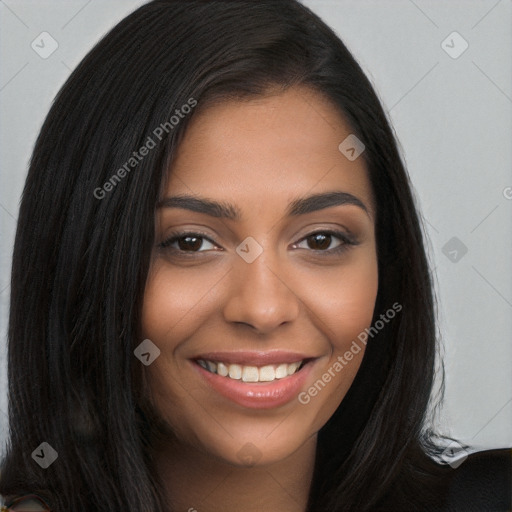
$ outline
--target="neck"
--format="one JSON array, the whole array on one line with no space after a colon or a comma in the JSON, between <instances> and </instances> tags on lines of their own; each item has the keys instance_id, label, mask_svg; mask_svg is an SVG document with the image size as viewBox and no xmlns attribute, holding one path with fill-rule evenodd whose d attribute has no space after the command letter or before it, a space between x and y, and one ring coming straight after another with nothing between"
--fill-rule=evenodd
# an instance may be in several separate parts
<instances>
[{"instance_id":1,"label":"neck","mask_svg":"<svg viewBox=\"0 0 512 512\"><path fill-rule=\"evenodd\" d=\"M286 459L264 466L242 467L235 466L188 445L176 444L161 446L156 453L156 466L157 472L164 486L165 495L172 508L168 511L209 512L224 512L228 510L242 510L246 512L259 512L263 510L278 510L282 512L305 512L315 463L316 435Z\"/></svg>"}]
</instances>

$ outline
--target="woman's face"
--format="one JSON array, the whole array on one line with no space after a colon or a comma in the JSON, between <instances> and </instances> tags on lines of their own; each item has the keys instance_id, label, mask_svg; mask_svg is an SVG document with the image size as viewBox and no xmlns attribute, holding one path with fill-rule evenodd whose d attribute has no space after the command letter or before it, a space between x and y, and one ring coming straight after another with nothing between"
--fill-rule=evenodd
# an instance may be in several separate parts
<instances>
[{"instance_id":1,"label":"woman's face","mask_svg":"<svg viewBox=\"0 0 512 512\"><path fill-rule=\"evenodd\" d=\"M157 209L155 246L144 297L142 331L162 352L147 368L152 407L182 443L239 465L265 464L285 459L315 435L339 406L359 369L365 346L356 337L371 324L378 285L373 196L362 156L351 161L337 148L352 132L332 106L317 93L305 88L292 88L286 92L241 102L233 101L207 108L190 124L173 165L163 198Z\"/></svg>"}]
</instances>

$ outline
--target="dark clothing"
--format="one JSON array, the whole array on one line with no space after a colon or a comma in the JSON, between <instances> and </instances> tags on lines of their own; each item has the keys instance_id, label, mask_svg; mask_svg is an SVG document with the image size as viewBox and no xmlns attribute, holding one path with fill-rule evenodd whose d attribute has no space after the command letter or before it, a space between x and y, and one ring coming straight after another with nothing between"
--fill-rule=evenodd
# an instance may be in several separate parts
<instances>
[{"instance_id":1,"label":"dark clothing","mask_svg":"<svg viewBox=\"0 0 512 512\"><path fill-rule=\"evenodd\" d=\"M450 483L444 510L448 512L478 512L482 511L495 512L512 510L512 449L502 449L500 450L491 450L472 454L454 471L454 475Z\"/></svg>"}]
</instances>

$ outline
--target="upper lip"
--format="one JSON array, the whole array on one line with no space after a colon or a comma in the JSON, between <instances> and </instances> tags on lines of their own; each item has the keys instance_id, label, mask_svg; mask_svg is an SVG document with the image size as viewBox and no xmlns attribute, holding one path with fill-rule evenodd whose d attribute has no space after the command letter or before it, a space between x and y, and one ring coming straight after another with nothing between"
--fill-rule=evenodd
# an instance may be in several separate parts
<instances>
[{"instance_id":1,"label":"upper lip","mask_svg":"<svg viewBox=\"0 0 512 512\"><path fill-rule=\"evenodd\" d=\"M212 352L200 354L192 359L196 360L205 360L215 362L220 362L232 364L261 366L266 365L285 363L292 363L302 361L306 359L313 359L314 357L305 354L287 351L232 351L230 352Z\"/></svg>"}]
</instances>

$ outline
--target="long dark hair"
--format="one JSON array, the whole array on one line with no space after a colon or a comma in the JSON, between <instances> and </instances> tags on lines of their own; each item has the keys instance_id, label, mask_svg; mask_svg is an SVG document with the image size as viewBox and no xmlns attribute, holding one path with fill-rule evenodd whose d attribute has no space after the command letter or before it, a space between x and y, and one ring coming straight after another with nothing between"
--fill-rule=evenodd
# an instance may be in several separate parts
<instances>
[{"instance_id":1,"label":"long dark hair","mask_svg":"<svg viewBox=\"0 0 512 512\"><path fill-rule=\"evenodd\" d=\"M435 307L421 224L393 132L372 86L346 47L326 24L296 0L183 1L155 0L139 8L113 28L79 64L57 96L36 142L21 203L13 258L8 355L10 438L0 474L1 495L41 494L55 511L110 511L152 512L165 510L161 483L152 471L150 423L143 411L144 368L132 353L141 340L138 335L143 294L154 236L155 207L166 173L191 118L214 101L263 95L271 87L310 86L330 100L366 147L364 155L376 202L379 285L374 321L396 302L403 310L370 340L356 380L334 415L319 433L316 464L307 510L363 510L410 505L422 493L427 494L437 466L428 456L435 447L425 421L435 373L436 342ZM58 462L43 470L32 460L31 453L44 441L58 452ZM130 160L151 138L156 144L143 159ZM169 123L176 110L197 104L196 111Z\"/></svg>"}]
</instances>

